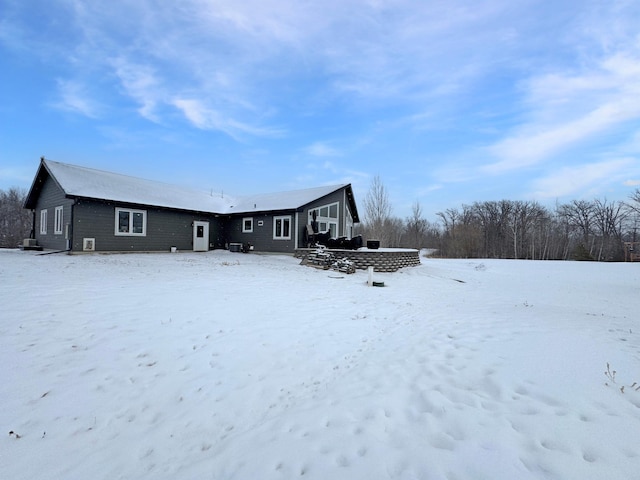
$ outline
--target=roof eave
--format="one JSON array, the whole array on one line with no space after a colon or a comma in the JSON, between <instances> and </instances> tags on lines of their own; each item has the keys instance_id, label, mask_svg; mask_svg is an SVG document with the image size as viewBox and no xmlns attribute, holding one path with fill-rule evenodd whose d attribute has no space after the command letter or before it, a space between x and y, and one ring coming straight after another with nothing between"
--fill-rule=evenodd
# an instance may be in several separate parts
<instances>
[{"instance_id":1,"label":"roof eave","mask_svg":"<svg viewBox=\"0 0 640 480\"><path fill-rule=\"evenodd\" d=\"M348 184L346 188L347 197L351 207L351 212L354 223L360 223L359 216L355 199L353 192L352 185Z\"/></svg>"},{"instance_id":2,"label":"roof eave","mask_svg":"<svg viewBox=\"0 0 640 480\"><path fill-rule=\"evenodd\" d=\"M324 198L350 186L350 184L344 184L336 186L333 190L332 190L310 201L293 208L299 209L303 209L308 206Z\"/></svg>"}]
</instances>

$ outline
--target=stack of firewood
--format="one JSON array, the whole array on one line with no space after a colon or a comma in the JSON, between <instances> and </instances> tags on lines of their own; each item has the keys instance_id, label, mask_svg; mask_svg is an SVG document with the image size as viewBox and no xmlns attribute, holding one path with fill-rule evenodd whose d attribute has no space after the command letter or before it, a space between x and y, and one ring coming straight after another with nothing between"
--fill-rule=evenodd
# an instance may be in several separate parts
<instances>
[{"instance_id":1,"label":"stack of firewood","mask_svg":"<svg viewBox=\"0 0 640 480\"><path fill-rule=\"evenodd\" d=\"M309 253L302 259L301 264L325 270L332 269L340 272L349 274L354 273L356 269L354 263L346 258L336 259L334 254L325 248L321 247L314 251Z\"/></svg>"},{"instance_id":2,"label":"stack of firewood","mask_svg":"<svg viewBox=\"0 0 640 480\"><path fill-rule=\"evenodd\" d=\"M334 261L333 254L324 248L318 248L318 249L306 255L301 261L301 265L305 265L327 270L329 269Z\"/></svg>"},{"instance_id":3,"label":"stack of firewood","mask_svg":"<svg viewBox=\"0 0 640 480\"><path fill-rule=\"evenodd\" d=\"M350 274L355 273L356 269L354 264L349 259L344 258L333 262L331 266L332 269L343 273Z\"/></svg>"}]
</instances>

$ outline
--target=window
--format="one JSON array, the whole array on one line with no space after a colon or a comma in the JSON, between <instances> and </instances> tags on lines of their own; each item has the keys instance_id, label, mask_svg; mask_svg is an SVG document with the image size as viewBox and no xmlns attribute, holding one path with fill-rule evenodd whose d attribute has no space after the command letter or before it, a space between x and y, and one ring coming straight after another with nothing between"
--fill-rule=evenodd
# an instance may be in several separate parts
<instances>
[{"instance_id":1,"label":"window","mask_svg":"<svg viewBox=\"0 0 640 480\"><path fill-rule=\"evenodd\" d=\"M337 219L338 217L338 204L336 203L329 206L329 217L332 218Z\"/></svg>"},{"instance_id":2,"label":"window","mask_svg":"<svg viewBox=\"0 0 640 480\"><path fill-rule=\"evenodd\" d=\"M63 232L63 207L61 206L57 206L59 207L55 207L54 226L54 234L62 234Z\"/></svg>"},{"instance_id":3,"label":"window","mask_svg":"<svg viewBox=\"0 0 640 480\"><path fill-rule=\"evenodd\" d=\"M43 235L47 234L47 210L45 209L40 211L40 234L44 234Z\"/></svg>"},{"instance_id":4,"label":"window","mask_svg":"<svg viewBox=\"0 0 640 480\"><path fill-rule=\"evenodd\" d=\"M252 233L253 231L253 220L252 216L247 218L243 218L242 223L242 232L245 233Z\"/></svg>"},{"instance_id":5,"label":"window","mask_svg":"<svg viewBox=\"0 0 640 480\"><path fill-rule=\"evenodd\" d=\"M125 209L121 208L116 208L115 212L115 235L130 236L146 236L146 211L140 210Z\"/></svg>"},{"instance_id":6,"label":"window","mask_svg":"<svg viewBox=\"0 0 640 480\"><path fill-rule=\"evenodd\" d=\"M313 212L316 211L316 219L318 232L323 233L329 231L332 238L336 238L338 234L338 222L339 214L338 216L339 203L336 203L325 205L309 211L309 224L312 224L313 220Z\"/></svg>"},{"instance_id":7,"label":"window","mask_svg":"<svg viewBox=\"0 0 640 480\"><path fill-rule=\"evenodd\" d=\"M283 240L291 240L291 216L280 216L278 217L274 217L274 229L273 238Z\"/></svg>"}]
</instances>

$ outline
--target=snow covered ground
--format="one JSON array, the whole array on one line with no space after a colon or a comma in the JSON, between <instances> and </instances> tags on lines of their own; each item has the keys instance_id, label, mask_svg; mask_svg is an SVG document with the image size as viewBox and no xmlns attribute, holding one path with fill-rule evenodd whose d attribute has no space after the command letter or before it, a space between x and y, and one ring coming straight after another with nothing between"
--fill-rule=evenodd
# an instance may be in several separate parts
<instances>
[{"instance_id":1,"label":"snow covered ground","mask_svg":"<svg viewBox=\"0 0 640 480\"><path fill-rule=\"evenodd\" d=\"M366 287L367 272L348 275L302 267L294 257L222 252L69 256L0 250L0 469L5 479L349 479L640 479L640 348L640 264L424 259L422 266L376 276L386 287Z\"/></svg>"}]
</instances>

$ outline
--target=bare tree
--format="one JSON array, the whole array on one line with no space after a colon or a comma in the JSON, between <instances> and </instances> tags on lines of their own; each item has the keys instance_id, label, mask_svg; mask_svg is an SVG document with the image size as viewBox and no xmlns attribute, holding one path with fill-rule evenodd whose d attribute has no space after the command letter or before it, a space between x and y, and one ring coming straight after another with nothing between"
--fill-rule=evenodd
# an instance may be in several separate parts
<instances>
[{"instance_id":1,"label":"bare tree","mask_svg":"<svg viewBox=\"0 0 640 480\"><path fill-rule=\"evenodd\" d=\"M18 246L24 238L28 238L30 232L32 220L30 212L22 207L26 197L26 192L22 189L13 187L6 191L0 190L0 247L5 248L14 248Z\"/></svg>"},{"instance_id":2,"label":"bare tree","mask_svg":"<svg viewBox=\"0 0 640 480\"><path fill-rule=\"evenodd\" d=\"M377 174L373 179L369 190L364 200L365 214L365 228L368 238L373 239L378 239L383 246L388 246L393 234L391 230L397 226L390 223L392 209L387 191L379 176Z\"/></svg>"},{"instance_id":3,"label":"bare tree","mask_svg":"<svg viewBox=\"0 0 640 480\"><path fill-rule=\"evenodd\" d=\"M494 201L480 202L473 203L473 209L483 233L483 256L490 258L507 258L510 247L507 240L507 230L509 227L513 202L507 200L503 200L498 202Z\"/></svg>"},{"instance_id":4,"label":"bare tree","mask_svg":"<svg viewBox=\"0 0 640 480\"><path fill-rule=\"evenodd\" d=\"M462 234L458 239L457 246L464 258L476 258L482 256L482 244L483 236L479 221L473 210L473 207L469 205L463 205L462 208L460 229Z\"/></svg>"},{"instance_id":5,"label":"bare tree","mask_svg":"<svg viewBox=\"0 0 640 480\"><path fill-rule=\"evenodd\" d=\"M385 222L383 228L386 239L385 245L392 248L396 248L402 246L402 240L406 230L405 223L401 218L397 217L389 217Z\"/></svg>"},{"instance_id":6,"label":"bare tree","mask_svg":"<svg viewBox=\"0 0 640 480\"><path fill-rule=\"evenodd\" d=\"M441 241L440 251L443 256L470 258L478 257L482 255L483 236L480 222L472 206L466 205L462 205L462 211L455 209L448 209L444 212L438 212L437 214L443 222L444 230Z\"/></svg>"},{"instance_id":7,"label":"bare tree","mask_svg":"<svg viewBox=\"0 0 640 480\"><path fill-rule=\"evenodd\" d=\"M408 239L408 244L413 248L422 248L423 244L427 232L428 224L427 220L423 218L422 208L418 200L412 206L411 216L406 219L406 227Z\"/></svg>"},{"instance_id":8,"label":"bare tree","mask_svg":"<svg viewBox=\"0 0 640 480\"><path fill-rule=\"evenodd\" d=\"M449 208L444 212L437 212L436 215L440 217L442 220L445 231L448 235L455 236L455 231L457 223L460 217L460 214L458 210L453 208Z\"/></svg>"},{"instance_id":9,"label":"bare tree","mask_svg":"<svg viewBox=\"0 0 640 480\"><path fill-rule=\"evenodd\" d=\"M441 238L441 242L439 246L440 255L447 257L448 256L456 257L460 255L456 249L455 244L457 240L457 230L460 217L460 212L456 209L450 208L442 212L437 212L436 215L441 218L444 230Z\"/></svg>"},{"instance_id":10,"label":"bare tree","mask_svg":"<svg viewBox=\"0 0 640 480\"><path fill-rule=\"evenodd\" d=\"M594 212L594 203L583 200L575 200L570 203L561 206L559 210L561 215L566 218L568 225L572 228L572 232L578 233L581 241L576 247L581 246L587 256L593 256L594 240L593 234Z\"/></svg>"},{"instance_id":11,"label":"bare tree","mask_svg":"<svg viewBox=\"0 0 640 480\"><path fill-rule=\"evenodd\" d=\"M547 211L536 202L521 201L517 201L513 203L513 213L510 224L510 230L512 235L513 245L513 258L532 259L536 259L536 247L541 248L537 244L539 233L539 229L543 221L547 216Z\"/></svg>"},{"instance_id":12,"label":"bare tree","mask_svg":"<svg viewBox=\"0 0 640 480\"><path fill-rule=\"evenodd\" d=\"M627 204L630 208L634 210L635 212L640 213L640 188L638 188L630 195L631 203Z\"/></svg>"},{"instance_id":13,"label":"bare tree","mask_svg":"<svg viewBox=\"0 0 640 480\"><path fill-rule=\"evenodd\" d=\"M638 242L638 231L640 227L640 189L636 189L629 197L631 202L625 202L625 207L627 215L626 218L626 224L625 241L632 242Z\"/></svg>"},{"instance_id":14,"label":"bare tree","mask_svg":"<svg viewBox=\"0 0 640 480\"><path fill-rule=\"evenodd\" d=\"M550 245L550 253L549 258L556 259L567 260L572 246L572 234L573 228L568 217L565 215L564 206L556 203L553 219L553 229L551 234L552 238Z\"/></svg>"},{"instance_id":15,"label":"bare tree","mask_svg":"<svg viewBox=\"0 0 640 480\"><path fill-rule=\"evenodd\" d=\"M605 198L604 200L594 200L594 223L597 229L599 240L599 247L597 256L597 260L621 260L624 255L622 244L623 223L628 215L624 202L608 202Z\"/></svg>"}]
</instances>

